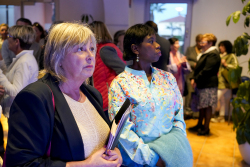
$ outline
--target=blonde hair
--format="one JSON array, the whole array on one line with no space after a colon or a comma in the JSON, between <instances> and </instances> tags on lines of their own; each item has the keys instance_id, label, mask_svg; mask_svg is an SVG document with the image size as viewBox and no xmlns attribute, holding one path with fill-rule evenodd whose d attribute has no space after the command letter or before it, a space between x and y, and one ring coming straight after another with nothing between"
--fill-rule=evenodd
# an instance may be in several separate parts
<instances>
[{"instance_id":1,"label":"blonde hair","mask_svg":"<svg viewBox=\"0 0 250 167\"><path fill-rule=\"evenodd\" d=\"M10 26L9 33L14 39L19 39L20 41L20 47L23 49L29 49L30 45L34 42L36 38L36 34L34 28L33 30L32 26L27 25L27 26L16 25L11 27Z\"/></svg>"},{"instance_id":2,"label":"blonde hair","mask_svg":"<svg viewBox=\"0 0 250 167\"><path fill-rule=\"evenodd\" d=\"M65 82L66 78L63 69L60 67L61 63L66 55L70 53L73 47L77 45L80 47L85 44L90 40L91 40L94 46L95 51L96 53L96 40L93 33L88 27L89 26L79 23L61 23L56 25L50 30L45 48L44 59L44 70L40 72L39 77L42 77L45 73L49 73L53 76L59 81Z\"/></svg>"},{"instance_id":3,"label":"blonde hair","mask_svg":"<svg viewBox=\"0 0 250 167\"><path fill-rule=\"evenodd\" d=\"M91 29L94 33L96 37L97 43L112 43L112 41L113 41L111 36L106 26L103 22L99 21L95 21L91 23L90 26Z\"/></svg>"},{"instance_id":4,"label":"blonde hair","mask_svg":"<svg viewBox=\"0 0 250 167\"><path fill-rule=\"evenodd\" d=\"M203 38L207 38L208 43L209 42L212 42L212 46L216 46L215 45L217 41L217 39L215 35L211 33L205 33L204 35L203 33L202 40Z\"/></svg>"},{"instance_id":5,"label":"blonde hair","mask_svg":"<svg viewBox=\"0 0 250 167\"><path fill-rule=\"evenodd\" d=\"M0 23L0 28L3 26L7 27L7 29L9 29L8 25L4 23L2 23L1 25Z\"/></svg>"}]
</instances>

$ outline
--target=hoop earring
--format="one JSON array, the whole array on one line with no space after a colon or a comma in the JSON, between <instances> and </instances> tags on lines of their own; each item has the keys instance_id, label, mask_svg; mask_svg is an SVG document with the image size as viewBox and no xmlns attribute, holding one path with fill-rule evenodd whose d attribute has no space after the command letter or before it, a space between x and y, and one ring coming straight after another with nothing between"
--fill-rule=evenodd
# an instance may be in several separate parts
<instances>
[{"instance_id":1,"label":"hoop earring","mask_svg":"<svg viewBox=\"0 0 250 167\"><path fill-rule=\"evenodd\" d=\"M136 62L139 62L139 56L137 54Z\"/></svg>"}]
</instances>

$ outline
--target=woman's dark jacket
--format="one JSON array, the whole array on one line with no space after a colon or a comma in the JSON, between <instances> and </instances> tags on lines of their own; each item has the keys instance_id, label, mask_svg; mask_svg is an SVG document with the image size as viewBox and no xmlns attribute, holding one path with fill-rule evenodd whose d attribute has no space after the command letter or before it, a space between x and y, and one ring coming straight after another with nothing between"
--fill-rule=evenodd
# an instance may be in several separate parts
<instances>
[{"instance_id":1,"label":"woman's dark jacket","mask_svg":"<svg viewBox=\"0 0 250 167\"><path fill-rule=\"evenodd\" d=\"M198 89L201 89L214 87L218 87L218 72L220 65L221 61L219 53L216 49L215 49L211 51L202 55L198 61L194 70L194 74L192 78L193 79L194 79Z\"/></svg>"},{"instance_id":2,"label":"woman's dark jacket","mask_svg":"<svg viewBox=\"0 0 250 167\"><path fill-rule=\"evenodd\" d=\"M10 110L9 127L6 155L6 166L44 166L59 167L66 166L66 162L73 161L80 161L85 159L84 154L84 147L81 135L72 113L63 95L58 86L58 82L49 74L46 74L43 78L34 83L29 85L18 94L15 99ZM80 88L105 121L110 124L108 119L106 118L102 109L102 98L100 93L96 89L91 86L83 84ZM51 148L50 157L46 157L46 153L49 147L50 142L51 140ZM53 92L55 103L55 110L54 110L51 91Z\"/></svg>"}]
</instances>

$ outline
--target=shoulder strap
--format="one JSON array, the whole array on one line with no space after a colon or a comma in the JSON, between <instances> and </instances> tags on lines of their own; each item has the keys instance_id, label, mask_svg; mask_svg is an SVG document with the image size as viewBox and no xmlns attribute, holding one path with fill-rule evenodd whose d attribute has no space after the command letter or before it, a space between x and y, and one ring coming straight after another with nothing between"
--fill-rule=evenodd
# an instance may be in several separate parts
<instances>
[{"instance_id":1,"label":"shoulder strap","mask_svg":"<svg viewBox=\"0 0 250 167\"><path fill-rule=\"evenodd\" d=\"M50 87L46 84L49 88L51 91L52 95L52 99L54 111L55 111L55 105L54 96L52 91ZM51 140L49 146L49 147L46 154L48 158L49 156L50 158L51 144Z\"/></svg>"}]
</instances>

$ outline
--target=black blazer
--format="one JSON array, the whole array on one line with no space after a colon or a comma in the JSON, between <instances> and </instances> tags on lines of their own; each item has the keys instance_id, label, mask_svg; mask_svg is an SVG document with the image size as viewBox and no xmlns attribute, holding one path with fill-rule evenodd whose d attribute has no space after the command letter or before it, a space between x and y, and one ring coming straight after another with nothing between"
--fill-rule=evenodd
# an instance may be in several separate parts
<instances>
[{"instance_id":1,"label":"black blazer","mask_svg":"<svg viewBox=\"0 0 250 167\"><path fill-rule=\"evenodd\" d=\"M170 42L166 39L162 37L157 34L156 35L156 41L160 46L161 54L162 54L157 62L152 63L152 67L153 66L162 70L167 71L167 66L169 63L170 46Z\"/></svg>"},{"instance_id":2,"label":"black blazer","mask_svg":"<svg viewBox=\"0 0 250 167\"><path fill-rule=\"evenodd\" d=\"M36 82L29 85L18 94L15 99L10 110L9 127L8 139L6 153L6 166L49 166L58 167L65 166L67 162L84 160L84 147L81 135L71 111L63 95L58 86L58 82L48 73L44 77ZM106 118L102 109L102 96L94 87L83 84L80 88L105 121L110 125L110 121ZM49 146L51 140L51 148L50 157L45 156ZM55 110L53 109L52 96L51 90L53 92L55 103Z\"/></svg>"},{"instance_id":3,"label":"black blazer","mask_svg":"<svg viewBox=\"0 0 250 167\"><path fill-rule=\"evenodd\" d=\"M202 55L198 61L194 71L194 74L192 78L195 79L196 85L197 83L197 88L201 89L205 88L218 87L218 72L220 65L221 61L219 53L216 49Z\"/></svg>"}]
</instances>

